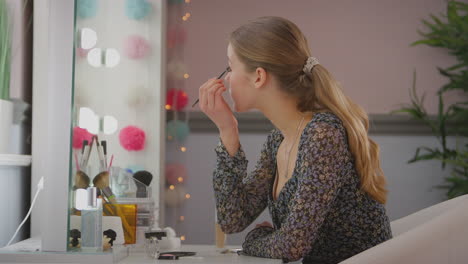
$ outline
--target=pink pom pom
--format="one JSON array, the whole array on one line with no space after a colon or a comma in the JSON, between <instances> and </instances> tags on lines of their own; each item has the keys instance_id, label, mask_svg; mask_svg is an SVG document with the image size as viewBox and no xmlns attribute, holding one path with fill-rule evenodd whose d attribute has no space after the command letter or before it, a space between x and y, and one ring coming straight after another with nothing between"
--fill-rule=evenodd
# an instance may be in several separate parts
<instances>
[{"instance_id":1,"label":"pink pom pom","mask_svg":"<svg viewBox=\"0 0 468 264\"><path fill-rule=\"evenodd\" d=\"M138 151L144 149L145 141L145 132L141 129L135 126L127 126L120 131L119 138L121 146L125 149L129 151Z\"/></svg>"},{"instance_id":2,"label":"pink pom pom","mask_svg":"<svg viewBox=\"0 0 468 264\"><path fill-rule=\"evenodd\" d=\"M185 166L181 164L167 164L165 170L165 175L167 183L173 185L186 181L187 177L187 170ZM181 181L179 181L179 177L181 177Z\"/></svg>"},{"instance_id":3,"label":"pink pom pom","mask_svg":"<svg viewBox=\"0 0 468 264\"><path fill-rule=\"evenodd\" d=\"M72 147L76 149L81 149L83 144L83 141L87 139L90 144L93 134L89 133L86 129L81 128L77 126L73 128L73 130Z\"/></svg>"},{"instance_id":4,"label":"pink pom pom","mask_svg":"<svg viewBox=\"0 0 468 264\"><path fill-rule=\"evenodd\" d=\"M149 54L150 50L150 46L146 40L142 37L137 35L131 35L126 38L124 42L124 52L126 56L132 59L139 59L143 58Z\"/></svg>"},{"instance_id":5,"label":"pink pom pom","mask_svg":"<svg viewBox=\"0 0 468 264\"><path fill-rule=\"evenodd\" d=\"M181 90L176 89L172 88L167 92L166 105L168 105L173 109L177 110L178 111L182 110L187 104L188 102L188 97L187 93ZM176 100L175 105L174 104L174 100Z\"/></svg>"},{"instance_id":6,"label":"pink pom pom","mask_svg":"<svg viewBox=\"0 0 468 264\"><path fill-rule=\"evenodd\" d=\"M185 29L176 27L178 28L172 28L167 31L167 42L168 48L173 48L178 45L180 44L184 44L184 43L186 40L187 33L186 33Z\"/></svg>"}]
</instances>

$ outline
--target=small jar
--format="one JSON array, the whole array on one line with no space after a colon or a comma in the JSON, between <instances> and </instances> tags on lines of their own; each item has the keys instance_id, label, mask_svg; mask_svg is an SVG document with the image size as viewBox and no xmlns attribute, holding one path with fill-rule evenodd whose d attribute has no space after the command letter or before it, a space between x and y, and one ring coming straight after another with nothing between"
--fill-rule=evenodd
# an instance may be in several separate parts
<instances>
[{"instance_id":1,"label":"small jar","mask_svg":"<svg viewBox=\"0 0 468 264\"><path fill-rule=\"evenodd\" d=\"M145 243L145 251L147 255L149 258L158 259L160 254L160 250L159 239L158 239L155 237L149 237L151 238L146 238Z\"/></svg>"},{"instance_id":2,"label":"small jar","mask_svg":"<svg viewBox=\"0 0 468 264\"><path fill-rule=\"evenodd\" d=\"M145 233L145 251L148 257L154 259L158 259L160 254L160 245L159 241L161 238L166 236L166 232L162 231L150 231Z\"/></svg>"}]
</instances>

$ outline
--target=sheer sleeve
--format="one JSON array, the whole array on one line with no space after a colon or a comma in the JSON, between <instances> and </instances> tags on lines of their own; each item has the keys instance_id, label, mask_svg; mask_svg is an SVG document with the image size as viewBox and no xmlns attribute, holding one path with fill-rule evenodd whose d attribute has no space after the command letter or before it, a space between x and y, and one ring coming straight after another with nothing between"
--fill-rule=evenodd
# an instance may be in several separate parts
<instances>
[{"instance_id":1,"label":"sheer sleeve","mask_svg":"<svg viewBox=\"0 0 468 264\"><path fill-rule=\"evenodd\" d=\"M259 159L253 172L247 175L247 168L248 162L241 147L233 158L230 156L221 140L215 150L217 154L217 159L216 168L214 172L213 181L217 212L217 218L222 230L227 233L232 233L241 232L257 218L267 206L270 182L273 176L271 172L273 165L271 149L272 139L272 132L263 146Z\"/></svg>"},{"instance_id":2,"label":"sheer sleeve","mask_svg":"<svg viewBox=\"0 0 468 264\"><path fill-rule=\"evenodd\" d=\"M256 228L247 235L242 248L246 254L254 256L282 259L286 261L294 261L300 259L310 251L317 233L338 193L344 177L344 168L349 154L344 127L333 123L319 122L313 124L306 132L307 139L303 144L300 155L301 163L298 168L298 186L288 206L289 212L288 216L279 229L265 228Z\"/></svg>"}]
</instances>

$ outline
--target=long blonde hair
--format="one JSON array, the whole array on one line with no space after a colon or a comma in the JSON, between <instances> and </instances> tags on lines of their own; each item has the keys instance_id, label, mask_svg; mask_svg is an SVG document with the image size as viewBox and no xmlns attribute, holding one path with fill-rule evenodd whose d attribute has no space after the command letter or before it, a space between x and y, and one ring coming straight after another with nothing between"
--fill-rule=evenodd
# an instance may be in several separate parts
<instances>
[{"instance_id":1,"label":"long blonde hair","mask_svg":"<svg viewBox=\"0 0 468 264\"><path fill-rule=\"evenodd\" d=\"M379 147L368 135L369 123L367 114L361 107L350 100L343 92L340 85L326 68L319 64L314 66L310 73L304 73L303 68L306 61L311 55L307 39L294 23L284 18L270 16L257 18L241 26L230 34L229 41L236 54L245 65L247 70L251 72L260 67L275 76L283 90L297 99L297 107L300 112L326 110L331 111L342 121L347 133L350 150L354 157L356 170L360 176L361 184L361 189L367 193L374 199L382 204L386 203L387 191L385 187L386 182L379 160Z\"/></svg>"}]
</instances>

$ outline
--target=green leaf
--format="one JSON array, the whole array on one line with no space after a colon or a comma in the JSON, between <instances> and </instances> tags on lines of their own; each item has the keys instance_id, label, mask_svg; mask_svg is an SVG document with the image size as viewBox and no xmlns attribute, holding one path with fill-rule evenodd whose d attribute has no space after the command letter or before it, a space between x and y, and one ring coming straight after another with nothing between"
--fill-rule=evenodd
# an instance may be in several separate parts
<instances>
[{"instance_id":1,"label":"green leaf","mask_svg":"<svg viewBox=\"0 0 468 264\"><path fill-rule=\"evenodd\" d=\"M414 156L411 160L408 161L408 163L413 163L417 161L427 160L431 160L441 158L443 158L443 155L441 151L436 148L437 149L433 149L426 147L418 147ZM425 150L426 152L426 154L420 154L421 150Z\"/></svg>"},{"instance_id":2,"label":"green leaf","mask_svg":"<svg viewBox=\"0 0 468 264\"><path fill-rule=\"evenodd\" d=\"M5 100L9 99L9 86L10 82L11 62L11 25L9 19L8 12L7 8L8 8L7 4L5 0L0 0L0 55L0 98Z\"/></svg>"}]
</instances>

